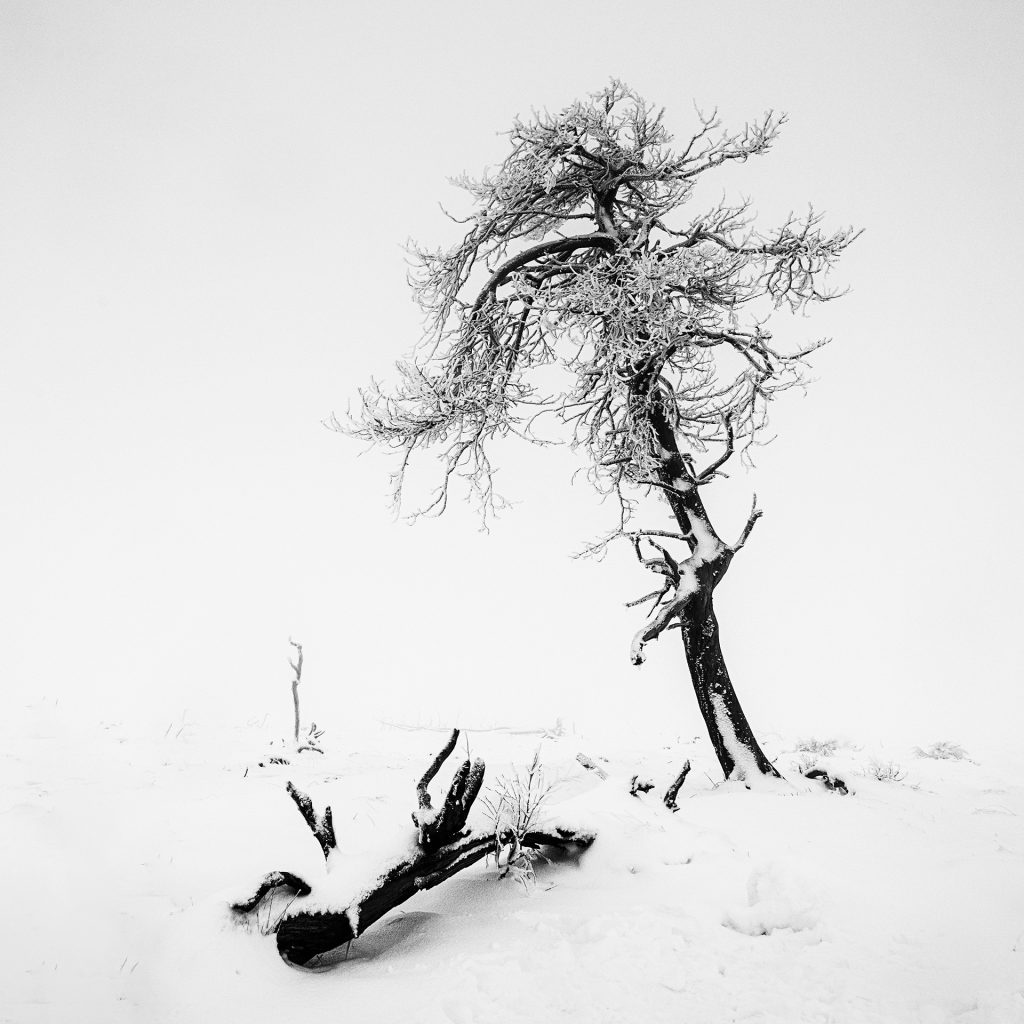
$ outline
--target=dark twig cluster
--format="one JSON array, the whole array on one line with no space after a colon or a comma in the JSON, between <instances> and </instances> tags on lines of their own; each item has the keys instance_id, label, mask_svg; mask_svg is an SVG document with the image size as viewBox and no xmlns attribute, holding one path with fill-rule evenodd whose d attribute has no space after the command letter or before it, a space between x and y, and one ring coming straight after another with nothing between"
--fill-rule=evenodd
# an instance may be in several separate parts
<instances>
[{"instance_id":1,"label":"dark twig cluster","mask_svg":"<svg viewBox=\"0 0 1024 1024\"><path fill-rule=\"evenodd\" d=\"M289 780L286 789L321 848L326 860L330 853L337 845L333 824L332 813L330 806L326 807L322 815L318 815L315 811L311 800L308 795L297 789Z\"/></svg>"}]
</instances>

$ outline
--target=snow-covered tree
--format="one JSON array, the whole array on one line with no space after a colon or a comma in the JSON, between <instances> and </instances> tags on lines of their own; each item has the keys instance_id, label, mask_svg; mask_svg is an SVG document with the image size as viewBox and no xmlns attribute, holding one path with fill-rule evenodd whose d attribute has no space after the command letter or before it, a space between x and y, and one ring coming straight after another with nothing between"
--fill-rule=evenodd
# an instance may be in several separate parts
<instances>
[{"instance_id":1,"label":"snow-covered tree","mask_svg":"<svg viewBox=\"0 0 1024 1024\"><path fill-rule=\"evenodd\" d=\"M646 643L678 625L698 703L726 777L774 773L742 712L721 651L712 595L760 515L755 503L739 539L729 544L716 531L701 495L729 458L758 442L773 397L802 382L807 357L822 341L787 347L777 343L767 323L779 309L795 312L835 297L823 279L856 235L850 228L826 234L814 209L767 230L756 226L748 200L699 206L693 194L698 180L728 163L767 153L786 118L771 112L738 131L724 131L716 114L698 113L698 129L676 149L659 110L614 79L606 88L556 114L543 113L515 121L505 162L479 179L457 179L473 203L460 242L445 250L412 249L414 294L426 315L426 335L390 393L375 386L361 392L362 408L341 430L400 451L396 499L411 455L432 448L440 457L441 483L425 511L443 513L455 478L467 480L487 516L496 509L490 442L507 434L538 442L546 417L559 422L599 493L615 495L619 512L616 531L587 550L598 554L615 536L631 540L642 565L664 578L659 590L634 603L652 602L649 620L632 641L632 661L641 664ZM675 520L671 529L639 529L632 526L643 496L659 495ZM566 370L567 387L547 394L531 371L554 364Z\"/></svg>"}]
</instances>

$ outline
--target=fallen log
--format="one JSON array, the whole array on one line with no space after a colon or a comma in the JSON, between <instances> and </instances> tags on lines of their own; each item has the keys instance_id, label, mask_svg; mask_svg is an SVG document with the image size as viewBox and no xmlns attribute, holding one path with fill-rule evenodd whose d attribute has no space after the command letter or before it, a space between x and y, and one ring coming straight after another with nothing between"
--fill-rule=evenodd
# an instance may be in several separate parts
<instances>
[{"instance_id":1,"label":"fallen log","mask_svg":"<svg viewBox=\"0 0 1024 1024\"><path fill-rule=\"evenodd\" d=\"M417 893L432 888L487 856L512 846L536 850L544 847L585 850L596 838L592 833L560 827L529 830L518 836L510 830L467 830L466 819L482 787L485 769L483 760L465 761L456 772L441 807L435 809L427 788L455 747L460 732L456 729L416 786L418 808L411 814L416 829L414 850L383 870L371 887L343 909L312 909L299 905L282 918L276 927L278 952L289 964L307 966L318 957L353 940L379 919ZM287 789L326 857L338 855L330 808L317 817L310 799L289 783ZM295 890L299 904L315 903L316 894L305 881L285 871L266 876L253 898L232 907L237 913L252 913L268 893L281 885Z\"/></svg>"},{"instance_id":2,"label":"fallen log","mask_svg":"<svg viewBox=\"0 0 1024 1024\"><path fill-rule=\"evenodd\" d=\"M299 911L284 918L277 929L278 951L285 960L295 965L306 966L317 957L351 941L386 914L419 892L433 887L489 855L496 854L500 840L494 833L471 832L429 851L424 851L396 865L379 878L372 889L357 902L341 911ZM536 849L546 847L586 849L594 840L594 834L562 829L527 833L521 840L520 846Z\"/></svg>"}]
</instances>

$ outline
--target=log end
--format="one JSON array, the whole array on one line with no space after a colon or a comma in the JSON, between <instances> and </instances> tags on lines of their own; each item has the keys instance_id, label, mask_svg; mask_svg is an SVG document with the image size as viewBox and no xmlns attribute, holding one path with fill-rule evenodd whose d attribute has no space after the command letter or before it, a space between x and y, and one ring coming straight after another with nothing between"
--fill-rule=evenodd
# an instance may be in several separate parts
<instances>
[{"instance_id":1,"label":"log end","mask_svg":"<svg viewBox=\"0 0 1024 1024\"><path fill-rule=\"evenodd\" d=\"M333 912L313 913L305 912L281 921L277 931L277 946L280 956L291 965L305 967L315 967L317 958L328 955L334 950L344 946L355 938L356 934L348 914Z\"/></svg>"}]
</instances>

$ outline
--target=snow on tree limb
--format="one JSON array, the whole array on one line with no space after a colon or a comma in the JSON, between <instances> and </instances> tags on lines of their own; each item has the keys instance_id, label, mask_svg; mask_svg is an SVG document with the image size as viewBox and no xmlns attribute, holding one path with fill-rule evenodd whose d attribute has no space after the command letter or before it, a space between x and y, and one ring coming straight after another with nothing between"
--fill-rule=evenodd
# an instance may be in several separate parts
<instances>
[{"instance_id":1,"label":"snow on tree limb","mask_svg":"<svg viewBox=\"0 0 1024 1024\"><path fill-rule=\"evenodd\" d=\"M786 119L772 111L734 131L724 130L716 112L698 112L698 129L675 149L662 112L615 79L604 88L556 113L540 112L513 122L505 161L480 178L462 177L452 182L467 193L471 207L461 240L447 250L411 249L413 292L426 316L426 333L414 357L399 365L399 382L387 391L374 383L361 393L361 409L348 422L331 421L338 430L396 449L401 455L394 481L396 501L401 494L408 460L417 450L433 449L440 458L441 477L434 495L414 514L444 512L453 480L464 478L486 517L500 507L489 452L491 442L512 433L537 443L552 439L536 433L545 416L562 425L562 436L582 454L588 477L599 491L618 497L623 527L633 511L628 491L658 480L663 453L651 419L661 409L684 456L700 455L714 441L725 444L725 453L694 479L707 484L735 450L747 451L767 421L767 404L775 394L804 383L804 360L822 341L780 346L766 325L774 309L798 310L839 295L824 282L857 233L851 229L828 232L814 208L770 228L758 227L748 201L697 206L693 182L724 164L768 153ZM572 383L560 394L540 394L530 372L548 364L568 369ZM589 222L591 230L563 235L563 225Z\"/></svg>"}]
</instances>

